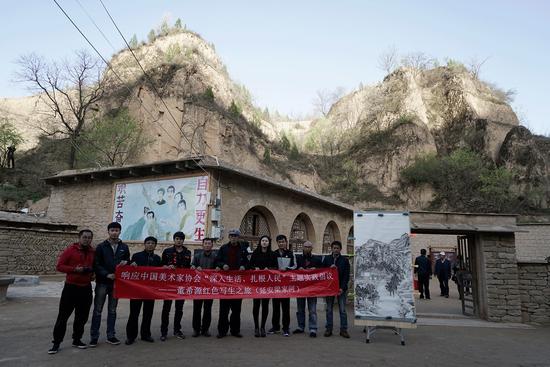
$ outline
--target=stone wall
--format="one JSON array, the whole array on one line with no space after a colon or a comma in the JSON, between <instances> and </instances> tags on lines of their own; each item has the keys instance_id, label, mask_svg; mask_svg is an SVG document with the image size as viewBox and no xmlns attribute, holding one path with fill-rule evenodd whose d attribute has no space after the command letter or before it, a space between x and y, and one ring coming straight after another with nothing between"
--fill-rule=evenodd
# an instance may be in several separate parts
<instances>
[{"instance_id":1,"label":"stone wall","mask_svg":"<svg viewBox=\"0 0 550 367\"><path fill-rule=\"evenodd\" d=\"M550 224L519 224L520 229L527 232L520 232L516 233L516 241L517 257L519 262L536 262L543 261L550 256Z\"/></svg>"},{"instance_id":2,"label":"stone wall","mask_svg":"<svg viewBox=\"0 0 550 367\"><path fill-rule=\"evenodd\" d=\"M518 263L519 279L519 288L521 300L521 317L523 322L550 323L550 263L534 263L536 262L526 263Z\"/></svg>"},{"instance_id":3,"label":"stone wall","mask_svg":"<svg viewBox=\"0 0 550 367\"><path fill-rule=\"evenodd\" d=\"M476 245L479 244L477 256L482 257L478 263L477 275L479 280L479 285L478 296L481 309L481 317L490 321L505 322L521 322L521 306L514 234L489 234L482 234L476 235Z\"/></svg>"},{"instance_id":4,"label":"stone wall","mask_svg":"<svg viewBox=\"0 0 550 367\"><path fill-rule=\"evenodd\" d=\"M53 187L50 196L50 201L47 213L47 217L53 220L58 220L72 223L76 225L81 229L87 228L92 230L94 234L94 243L98 242L105 238L107 234L106 225L111 222L112 212L114 183L109 181L92 181L92 182L68 184Z\"/></svg>"},{"instance_id":5,"label":"stone wall","mask_svg":"<svg viewBox=\"0 0 550 367\"><path fill-rule=\"evenodd\" d=\"M77 232L56 230L23 228L0 226L0 274L52 274L56 273L56 264L59 254L69 245L77 240Z\"/></svg>"}]
</instances>

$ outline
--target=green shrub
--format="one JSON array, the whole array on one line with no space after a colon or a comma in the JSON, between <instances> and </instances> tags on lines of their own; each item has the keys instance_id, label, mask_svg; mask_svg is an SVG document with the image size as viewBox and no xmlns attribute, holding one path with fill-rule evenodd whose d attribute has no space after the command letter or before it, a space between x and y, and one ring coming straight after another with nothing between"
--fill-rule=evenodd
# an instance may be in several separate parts
<instances>
[{"instance_id":1,"label":"green shrub","mask_svg":"<svg viewBox=\"0 0 550 367\"><path fill-rule=\"evenodd\" d=\"M233 100L229 108L229 112L232 117L237 118L241 116L242 112L242 108L234 101Z\"/></svg>"}]
</instances>

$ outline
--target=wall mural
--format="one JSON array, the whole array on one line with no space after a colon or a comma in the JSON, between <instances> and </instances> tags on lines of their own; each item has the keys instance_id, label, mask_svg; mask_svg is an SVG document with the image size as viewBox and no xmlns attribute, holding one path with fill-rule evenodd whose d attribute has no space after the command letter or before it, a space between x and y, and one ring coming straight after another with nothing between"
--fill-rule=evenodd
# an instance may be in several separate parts
<instances>
[{"instance_id":1,"label":"wall mural","mask_svg":"<svg viewBox=\"0 0 550 367\"><path fill-rule=\"evenodd\" d=\"M122 224L121 240L141 241L148 236L154 236L160 241L171 241L174 233L178 231L185 232L186 240L201 241L205 236L208 204L210 197L208 190L209 176L196 176L192 177L134 182L116 183L113 211L113 220Z\"/></svg>"}]
</instances>

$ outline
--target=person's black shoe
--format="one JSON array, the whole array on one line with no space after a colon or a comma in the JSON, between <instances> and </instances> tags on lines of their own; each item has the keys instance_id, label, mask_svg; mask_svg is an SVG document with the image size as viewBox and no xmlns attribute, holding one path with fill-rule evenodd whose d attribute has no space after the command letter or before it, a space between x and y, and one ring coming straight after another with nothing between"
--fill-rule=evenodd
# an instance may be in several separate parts
<instances>
[{"instance_id":1,"label":"person's black shoe","mask_svg":"<svg viewBox=\"0 0 550 367\"><path fill-rule=\"evenodd\" d=\"M262 337L266 337L266 332L265 328L261 328L260 331L260 336Z\"/></svg>"},{"instance_id":2,"label":"person's black shoe","mask_svg":"<svg viewBox=\"0 0 550 367\"><path fill-rule=\"evenodd\" d=\"M255 328L254 335L256 337L260 337L260 332L259 328Z\"/></svg>"},{"instance_id":3,"label":"person's black shoe","mask_svg":"<svg viewBox=\"0 0 550 367\"><path fill-rule=\"evenodd\" d=\"M154 339L150 336L146 337L142 337L141 340L146 342L153 343L154 341Z\"/></svg>"},{"instance_id":4,"label":"person's black shoe","mask_svg":"<svg viewBox=\"0 0 550 367\"><path fill-rule=\"evenodd\" d=\"M227 335L225 334L219 334L219 333L215 336L219 339L223 338Z\"/></svg>"},{"instance_id":5,"label":"person's black shoe","mask_svg":"<svg viewBox=\"0 0 550 367\"><path fill-rule=\"evenodd\" d=\"M74 340L72 344L72 346L80 349L86 349L87 347L87 345L80 340Z\"/></svg>"},{"instance_id":6,"label":"person's black shoe","mask_svg":"<svg viewBox=\"0 0 550 367\"><path fill-rule=\"evenodd\" d=\"M310 332L309 336L312 338L316 338L317 335L316 332L312 332L314 331Z\"/></svg>"},{"instance_id":7,"label":"person's black shoe","mask_svg":"<svg viewBox=\"0 0 550 367\"><path fill-rule=\"evenodd\" d=\"M424 299L424 295L420 295L419 299L420 297L420 299Z\"/></svg>"},{"instance_id":8,"label":"person's black shoe","mask_svg":"<svg viewBox=\"0 0 550 367\"><path fill-rule=\"evenodd\" d=\"M136 341L133 339L126 339L125 344L126 345L131 345Z\"/></svg>"},{"instance_id":9,"label":"person's black shoe","mask_svg":"<svg viewBox=\"0 0 550 367\"><path fill-rule=\"evenodd\" d=\"M449 298L449 295L445 295L445 298Z\"/></svg>"},{"instance_id":10,"label":"person's black shoe","mask_svg":"<svg viewBox=\"0 0 550 367\"><path fill-rule=\"evenodd\" d=\"M275 328L272 328L268 330L267 333L270 334L275 334L280 332L280 330Z\"/></svg>"},{"instance_id":11,"label":"person's black shoe","mask_svg":"<svg viewBox=\"0 0 550 367\"><path fill-rule=\"evenodd\" d=\"M54 354L58 353L60 345L58 344L53 344L53 346L48 350L48 354Z\"/></svg>"},{"instance_id":12,"label":"person's black shoe","mask_svg":"<svg viewBox=\"0 0 550 367\"><path fill-rule=\"evenodd\" d=\"M109 337L111 338L107 338L106 342L113 345L119 345L121 343L120 340L115 337Z\"/></svg>"},{"instance_id":13,"label":"person's black shoe","mask_svg":"<svg viewBox=\"0 0 550 367\"><path fill-rule=\"evenodd\" d=\"M98 340L96 339L91 339L88 345L91 348L93 348L97 347L98 344Z\"/></svg>"},{"instance_id":14,"label":"person's black shoe","mask_svg":"<svg viewBox=\"0 0 550 367\"><path fill-rule=\"evenodd\" d=\"M288 337L290 335L289 330L283 330L283 336Z\"/></svg>"},{"instance_id":15,"label":"person's black shoe","mask_svg":"<svg viewBox=\"0 0 550 367\"><path fill-rule=\"evenodd\" d=\"M324 337L328 337L332 336L332 331L330 330L326 330L324 334Z\"/></svg>"},{"instance_id":16,"label":"person's black shoe","mask_svg":"<svg viewBox=\"0 0 550 367\"><path fill-rule=\"evenodd\" d=\"M198 337L200 336L200 332L196 330L194 330L192 334L192 337Z\"/></svg>"},{"instance_id":17,"label":"person's black shoe","mask_svg":"<svg viewBox=\"0 0 550 367\"><path fill-rule=\"evenodd\" d=\"M430 297L426 297L426 300L431 300L431 298Z\"/></svg>"},{"instance_id":18,"label":"person's black shoe","mask_svg":"<svg viewBox=\"0 0 550 367\"><path fill-rule=\"evenodd\" d=\"M179 331L175 331L174 333L174 337L175 335L176 337L181 339L185 339L185 334L184 336L183 332Z\"/></svg>"},{"instance_id":19,"label":"person's black shoe","mask_svg":"<svg viewBox=\"0 0 550 367\"><path fill-rule=\"evenodd\" d=\"M160 341L164 341L163 342L167 340L167 336L165 335L161 335L160 340Z\"/></svg>"},{"instance_id":20,"label":"person's black shoe","mask_svg":"<svg viewBox=\"0 0 550 367\"><path fill-rule=\"evenodd\" d=\"M298 328L294 330L293 333L294 334L299 334L304 333L304 330L303 330L299 328Z\"/></svg>"},{"instance_id":21,"label":"person's black shoe","mask_svg":"<svg viewBox=\"0 0 550 367\"><path fill-rule=\"evenodd\" d=\"M244 336L242 334L238 333L232 333L230 334L234 337L241 338Z\"/></svg>"},{"instance_id":22,"label":"person's black shoe","mask_svg":"<svg viewBox=\"0 0 550 367\"><path fill-rule=\"evenodd\" d=\"M340 332L340 336L341 336L345 338L350 338L350 336L348 332L346 331L348 330L341 330Z\"/></svg>"},{"instance_id":23,"label":"person's black shoe","mask_svg":"<svg viewBox=\"0 0 550 367\"><path fill-rule=\"evenodd\" d=\"M211 335L207 329L205 332L204 330L201 334L205 337L211 337Z\"/></svg>"}]
</instances>

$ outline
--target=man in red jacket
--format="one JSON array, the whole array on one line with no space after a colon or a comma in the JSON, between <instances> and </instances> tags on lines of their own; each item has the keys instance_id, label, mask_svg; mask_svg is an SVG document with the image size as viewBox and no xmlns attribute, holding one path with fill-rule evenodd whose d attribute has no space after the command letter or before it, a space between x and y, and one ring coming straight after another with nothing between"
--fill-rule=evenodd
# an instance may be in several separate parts
<instances>
[{"instance_id":1,"label":"man in red jacket","mask_svg":"<svg viewBox=\"0 0 550 367\"><path fill-rule=\"evenodd\" d=\"M92 291L91 282L93 274L93 268L95 251L91 244L93 238L93 234L91 230L86 229L79 232L79 242L74 243L64 250L58 259L57 270L67 274L59 305L59 311L53 332L53 346L47 353L52 354L57 353L66 331L67 322L74 310L75 313L72 338L73 342L71 346L85 350L86 346L81 340L84 330L84 326L87 322L92 301Z\"/></svg>"}]
</instances>

